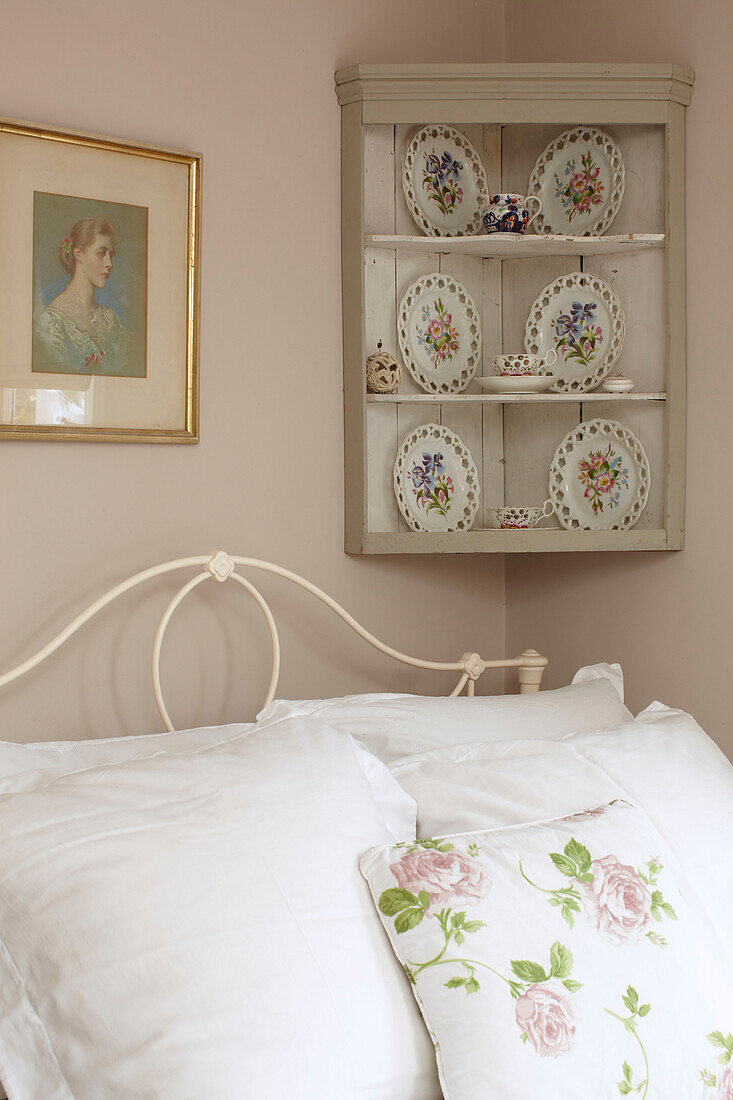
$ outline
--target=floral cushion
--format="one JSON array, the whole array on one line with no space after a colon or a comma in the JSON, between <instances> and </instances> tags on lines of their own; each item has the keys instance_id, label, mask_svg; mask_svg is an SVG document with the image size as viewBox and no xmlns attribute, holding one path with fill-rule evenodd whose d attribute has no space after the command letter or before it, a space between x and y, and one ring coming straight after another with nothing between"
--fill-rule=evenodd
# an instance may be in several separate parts
<instances>
[{"instance_id":1,"label":"floral cushion","mask_svg":"<svg viewBox=\"0 0 733 1100\"><path fill-rule=\"evenodd\" d=\"M447 1100L587 1099L630 1095L657 1100L733 1100L733 975L729 960L695 896L675 874L662 840L640 809L619 801L561 819L371 849L362 856L361 867L391 942L413 988L436 1049L441 1083Z\"/></svg>"}]
</instances>

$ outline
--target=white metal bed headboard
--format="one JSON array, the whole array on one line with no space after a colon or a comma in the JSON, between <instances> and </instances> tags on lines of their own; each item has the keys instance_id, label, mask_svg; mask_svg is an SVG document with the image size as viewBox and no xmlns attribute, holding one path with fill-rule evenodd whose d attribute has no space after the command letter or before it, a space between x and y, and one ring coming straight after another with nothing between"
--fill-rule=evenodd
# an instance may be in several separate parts
<instances>
[{"instance_id":1,"label":"white metal bed headboard","mask_svg":"<svg viewBox=\"0 0 733 1100\"><path fill-rule=\"evenodd\" d=\"M0 688L29 672L54 652L79 629L113 600L152 578L182 569L199 567L199 571L176 592L162 616L155 635L152 654L152 674L154 695L159 712L168 731L174 731L162 694L159 664L163 637L173 613L188 593L206 580L234 581L252 596L262 611L269 629L272 653L272 669L264 706L268 705L275 696L280 670L280 647L277 629L271 610L259 590L236 570L238 566L273 574L291 582L313 595L333 611L362 638L377 650L404 664L428 670L460 672L460 677L450 696L458 696L465 686L468 695L473 696L476 682L485 669L518 668L520 693L538 692L548 659L533 649L525 650L519 657L487 661L476 652L466 653L456 662L427 661L407 655L385 644L364 628L339 604L325 592L301 576L273 563L219 552L213 554L174 559L142 571L113 587L72 620L67 627L29 658L0 677Z\"/></svg>"}]
</instances>

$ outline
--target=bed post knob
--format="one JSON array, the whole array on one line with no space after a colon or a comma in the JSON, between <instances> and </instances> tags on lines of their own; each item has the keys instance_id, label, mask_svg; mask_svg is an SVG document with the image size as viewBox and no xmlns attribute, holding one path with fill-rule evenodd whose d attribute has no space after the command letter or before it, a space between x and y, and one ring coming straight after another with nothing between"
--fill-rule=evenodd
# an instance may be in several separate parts
<instances>
[{"instance_id":1,"label":"bed post knob","mask_svg":"<svg viewBox=\"0 0 733 1100\"><path fill-rule=\"evenodd\" d=\"M548 663L548 658L543 656L536 649L529 649L522 652L519 658L520 662L518 670L520 689L520 694L534 693L539 691L544 671Z\"/></svg>"},{"instance_id":2,"label":"bed post knob","mask_svg":"<svg viewBox=\"0 0 733 1100\"><path fill-rule=\"evenodd\" d=\"M473 652L463 655L462 660L465 671L471 681L476 681L486 668L483 660L478 653Z\"/></svg>"},{"instance_id":3,"label":"bed post knob","mask_svg":"<svg viewBox=\"0 0 733 1100\"><path fill-rule=\"evenodd\" d=\"M220 551L211 557L203 569L218 581L223 582L234 572L235 564L229 555L225 551Z\"/></svg>"}]
</instances>

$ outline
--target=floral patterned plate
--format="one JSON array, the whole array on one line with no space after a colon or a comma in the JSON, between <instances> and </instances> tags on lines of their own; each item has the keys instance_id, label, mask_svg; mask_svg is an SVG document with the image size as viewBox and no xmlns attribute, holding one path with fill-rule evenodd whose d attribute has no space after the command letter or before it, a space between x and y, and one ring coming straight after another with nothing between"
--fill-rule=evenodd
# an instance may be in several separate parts
<instances>
[{"instance_id":1,"label":"floral patterned plate","mask_svg":"<svg viewBox=\"0 0 733 1100\"><path fill-rule=\"evenodd\" d=\"M394 466L394 489L400 510L409 527L414 531L437 532L469 530L474 522L480 499L480 483L477 469L469 449L460 437L444 427L429 422L416 428L405 437L398 451Z\"/></svg>"},{"instance_id":2,"label":"floral patterned plate","mask_svg":"<svg viewBox=\"0 0 733 1100\"><path fill-rule=\"evenodd\" d=\"M604 530L629 529L637 522L646 504L650 486L650 471L647 457L640 441L631 431L618 422L596 419L581 424L565 436L556 451L549 470L549 495L555 505L556 514L561 525L567 529Z\"/></svg>"},{"instance_id":3,"label":"floral patterned plate","mask_svg":"<svg viewBox=\"0 0 733 1100\"><path fill-rule=\"evenodd\" d=\"M462 133L452 127L434 124L419 130L407 147L402 170L402 184L406 202L412 216L419 228L428 236L449 236L476 235L482 231L482 216L488 190L486 173L476 148Z\"/></svg>"},{"instance_id":4,"label":"floral patterned plate","mask_svg":"<svg viewBox=\"0 0 733 1100\"><path fill-rule=\"evenodd\" d=\"M480 361L482 337L480 319L472 299L463 286L451 277L440 273L432 273L421 278L409 287L401 303L397 322L399 346L406 365L415 381L428 392L442 394L458 393L465 389L475 374Z\"/></svg>"},{"instance_id":5,"label":"floral patterned plate","mask_svg":"<svg viewBox=\"0 0 733 1100\"><path fill-rule=\"evenodd\" d=\"M625 317L618 298L609 285L594 275L577 272L559 277L545 287L532 306L525 327L525 350L532 354L543 354L550 348L556 348L558 359L551 369L555 379L551 388L555 392L586 392L597 387L612 370L621 352L625 330Z\"/></svg>"},{"instance_id":6,"label":"floral patterned plate","mask_svg":"<svg viewBox=\"0 0 733 1100\"><path fill-rule=\"evenodd\" d=\"M618 212L623 196L625 184L625 170L620 151L614 141L605 133L589 127L580 127L563 133L549 145L538 159L530 177L528 192L541 198L543 206L534 223L535 232L600 236L607 230Z\"/></svg>"}]
</instances>

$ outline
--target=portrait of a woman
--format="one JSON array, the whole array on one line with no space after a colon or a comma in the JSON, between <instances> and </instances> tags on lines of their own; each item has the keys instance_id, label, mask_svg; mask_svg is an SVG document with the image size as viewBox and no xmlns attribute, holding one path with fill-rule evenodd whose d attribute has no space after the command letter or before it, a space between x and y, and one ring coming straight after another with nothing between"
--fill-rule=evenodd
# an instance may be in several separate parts
<instances>
[{"instance_id":1,"label":"portrait of a woman","mask_svg":"<svg viewBox=\"0 0 733 1100\"><path fill-rule=\"evenodd\" d=\"M112 275L117 244L117 232L108 217L98 216L76 221L57 247L58 261L62 270L69 278L67 285L34 317L34 371L97 375L127 375L138 372L130 369L131 336L114 310L96 301L96 293L105 289Z\"/></svg>"}]
</instances>

